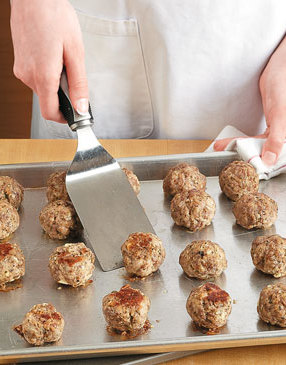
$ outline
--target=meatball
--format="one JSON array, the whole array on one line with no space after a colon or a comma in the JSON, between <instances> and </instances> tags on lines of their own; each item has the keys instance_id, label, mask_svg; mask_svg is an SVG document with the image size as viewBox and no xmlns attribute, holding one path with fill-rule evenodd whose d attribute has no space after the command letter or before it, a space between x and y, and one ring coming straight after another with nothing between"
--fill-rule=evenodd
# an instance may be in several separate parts
<instances>
[{"instance_id":1,"label":"meatball","mask_svg":"<svg viewBox=\"0 0 286 365\"><path fill-rule=\"evenodd\" d=\"M57 341L61 338L64 326L64 321L63 317L61 313L57 312L55 307L52 304L44 303L42 304L38 304L33 306L30 311L26 314L22 323L14 328L17 333L24 337L27 342L33 345L40 346L47 342L53 342Z\"/></svg>"},{"instance_id":2,"label":"meatball","mask_svg":"<svg viewBox=\"0 0 286 365\"><path fill-rule=\"evenodd\" d=\"M268 285L261 291L257 307L257 311L260 317L263 321L272 325L277 325L281 327L286 327L286 285L281 283L272 285Z\"/></svg>"},{"instance_id":3,"label":"meatball","mask_svg":"<svg viewBox=\"0 0 286 365\"><path fill-rule=\"evenodd\" d=\"M66 180L66 171L62 171L64 172L56 172L50 175L47 181L47 193L46 191L48 201L50 202L58 200L70 200L66 187L65 178Z\"/></svg>"},{"instance_id":4,"label":"meatball","mask_svg":"<svg viewBox=\"0 0 286 365\"><path fill-rule=\"evenodd\" d=\"M93 253L90 249L86 247L84 243L68 243L64 245L56 248L51 255L49 259L49 268L52 276L55 281L59 283L70 285L76 287L86 284L92 275L94 268L95 255Z\"/></svg>"},{"instance_id":5,"label":"meatball","mask_svg":"<svg viewBox=\"0 0 286 365\"><path fill-rule=\"evenodd\" d=\"M206 279L218 277L225 270L227 266L227 262L224 250L217 244L211 241L201 240L197 240L199 241L194 241L187 245L180 255L179 262L183 269L186 274L190 277L195 277L201 279Z\"/></svg>"},{"instance_id":6,"label":"meatball","mask_svg":"<svg viewBox=\"0 0 286 365\"><path fill-rule=\"evenodd\" d=\"M62 200L58 200L47 204L42 210L39 217L42 228L47 233L50 238L55 239L64 239L70 236L76 236L82 228L81 224L74 208L71 202Z\"/></svg>"},{"instance_id":7,"label":"meatball","mask_svg":"<svg viewBox=\"0 0 286 365\"><path fill-rule=\"evenodd\" d=\"M16 209L11 204L4 200L0 200L0 239L4 239L8 237L13 233L16 231L19 226L19 215Z\"/></svg>"},{"instance_id":8,"label":"meatball","mask_svg":"<svg viewBox=\"0 0 286 365\"><path fill-rule=\"evenodd\" d=\"M121 169L124 171L127 177L129 182L133 189L137 196L139 194L140 190L140 183L136 175L131 171L126 168Z\"/></svg>"},{"instance_id":9,"label":"meatball","mask_svg":"<svg viewBox=\"0 0 286 365\"><path fill-rule=\"evenodd\" d=\"M18 209L23 199L24 191L22 185L18 183L15 179L8 176L0 176L0 201L2 200L6 201L11 204L11 205L17 209Z\"/></svg>"},{"instance_id":10,"label":"meatball","mask_svg":"<svg viewBox=\"0 0 286 365\"><path fill-rule=\"evenodd\" d=\"M250 193L254 193L258 192L259 184L259 177L254 167L250 164L246 162L242 161L234 161L224 167L219 176L219 182L221 189L226 196L230 199L234 201L238 200L243 194Z\"/></svg>"},{"instance_id":11,"label":"meatball","mask_svg":"<svg viewBox=\"0 0 286 365\"><path fill-rule=\"evenodd\" d=\"M121 248L124 263L127 273L135 275L141 277L145 277L158 270L158 269L163 262L165 258L165 250L163 246L162 241L155 235L151 233L144 233L140 232L138 233L134 233L129 235L128 239L124 242Z\"/></svg>"},{"instance_id":12,"label":"meatball","mask_svg":"<svg viewBox=\"0 0 286 365\"><path fill-rule=\"evenodd\" d=\"M195 323L200 327L204 327L210 329L216 329L222 327L226 322L229 315L231 311L231 298L228 293L216 285L212 283L206 283L192 290L187 300L186 307L188 313Z\"/></svg>"},{"instance_id":13,"label":"meatball","mask_svg":"<svg viewBox=\"0 0 286 365\"><path fill-rule=\"evenodd\" d=\"M22 251L17 244L13 243L0 243L0 287L8 283L18 279L25 275L25 259Z\"/></svg>"},{"instance_id":14,"label":"meatball","mask_svg":"<svg viewBox=\"0 0 286 365\"><path fill-rule=\"evenodd\" d=\"M103 311L106 321L111 328L121 332L127 331L133 333L138 331L143 328L147 320L147 317L150 306L150 301L148 297L143 294L140 290L134 289L128 285L124 285L119 291L114 291L104 297L102 303Z\"/></svg>"},{"instance_id":15,"label":"meatball","mask_svg":"<svg viewBox=\"0 0 286 365\"><path fill-rule=\"evenodd\" d=\"M189 191L176 194L171 203L171 215L173 219L177 225L186 227L193 231L199 231L210 224L215 214L216 207L215 202L211 196L205 192L198 190L194 189Z\"/></svg>"},{"instance_id":16,"label":"meatball","mask_svg":"<svg viewBox=\"0 0 286 365\"><path fill-rule=\"evenodd\" d=\"M276 278L278 278L286 275L286 240L279 235L272 235L270 236L262 236L256 237L252 243L251 254L252 260L257 269L263 272L268 274L272 274Z\"/></svg>"},{"instance_id":17,"label":"meatball","mask_svg":"<svg viewBox=\"0 0 286 365\"><path fill-rule=\"evenodd\" d=\"M265 194L261 193L252 193L248 194L245 194L239 199L235 202L233 209L233 213L236 219L236 223L247 229L258 228L266 229L272 226L275 221L277 217L278 210L277 203Z\"/></svg>"},{"instance_id":18,"label":"meatball","mask_svg":"<svg viewBox=\"0 0 286 365\"><path fill-rule=\"evenodd\" d=\"M206 187L206 177L200 173L198 168L194 166L190 165L186 163L180 163L174 167L169 170L166 176L163 181L163 189L166 194L175 195L182 192L187 191L194 189L202 190L204 191Z\"/></svg>"}]
</instances>

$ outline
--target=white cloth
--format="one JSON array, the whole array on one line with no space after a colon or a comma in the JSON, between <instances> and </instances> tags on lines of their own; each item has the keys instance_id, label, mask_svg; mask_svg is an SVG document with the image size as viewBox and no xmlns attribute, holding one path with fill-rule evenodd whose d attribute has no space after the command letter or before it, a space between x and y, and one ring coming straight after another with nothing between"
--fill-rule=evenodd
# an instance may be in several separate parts
<instances>
[{"instance_id":1,"label":"white cloth","mask_svg":"<svg viewBox=\"0 0 286 365\"><path fill-rule=\"evenodd\" d=\"M269 58L285 34L286 26L286 0L178 0L70 0L77 11L84 39L91 104L95 115L95 133L100 138L144 138L213 139L228 122L251 135L263 132L265 125L258 84L259 77ZM68 126L47 122L41 117L36 97L33 109L32 138L68 138L75 137Z\"/></svg>"},{"instance_id":2,"label":"white cloth","mask_svg":"<svg viewBox=\"0 0 286 365\"><path fill-rule=\"evenodd\" d=\"M246 136L245 134L235 128L231 126L226 126L219 134L205 152L214 152L213 146L216 140L225 138L234 137L239 137L231 141L227 146L225 150L228 151L236 151L243 160L247 162L252 164L255 168L259 176L259 179L263 179L267 180L282 173L286 172L286 146L285 142L280 155L275 165L271 166L268 166L263 163L261 159L261 155L263 144L265 143L265 139L259 138L238 138L241 137Z\"/></svg>"}]
</instances>

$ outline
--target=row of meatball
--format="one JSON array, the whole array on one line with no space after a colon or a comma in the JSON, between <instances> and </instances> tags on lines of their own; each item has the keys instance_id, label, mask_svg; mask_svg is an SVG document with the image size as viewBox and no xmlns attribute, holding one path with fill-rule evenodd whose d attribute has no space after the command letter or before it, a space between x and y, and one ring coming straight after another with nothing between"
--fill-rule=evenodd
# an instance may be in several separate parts
<instances>
[{"instance_id":1,"label":"row of meatball","mask_svg":"<svg viewBox=\"0 0 286 365\"><path fill-rule=\"evenodd\" d=\"M278 207L275 201L265 194L258 192L259 184L259 178L253 166L243 161L233 161L222 170L219 176L219 182L221 189L225 194L229 198L235 202L232 210L236 219L236 223L247 229L258 228L267 229L277 220ZM213 218L216 210L216 205L214 199L204 191L206 187L206 177L200 173L197 167L182 163L170 169L167 174L163 182L163 189L165 194L173 196L170 209L172 218L178 226L182 226L187 228L192 231L199 231L211 224Z\"/></svg>"}]
</instances>

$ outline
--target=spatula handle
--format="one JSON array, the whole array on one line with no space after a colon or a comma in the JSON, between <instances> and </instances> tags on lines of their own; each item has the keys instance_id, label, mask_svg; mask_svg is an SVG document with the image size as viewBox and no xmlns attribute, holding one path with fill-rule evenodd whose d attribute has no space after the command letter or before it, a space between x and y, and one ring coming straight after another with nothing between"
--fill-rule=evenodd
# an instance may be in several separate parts
<instances>
[{"instance_id":1,"label":"spatula handle","mask_svg":"<svg viewBox=\"0 0 286 365\"><path fill-rule=\"evenodd\" d=\"M79 127L93 124L93 117L90 105L89 103L89 110L86 114L82 115L77 113L72 104L69 95L69 91L67 77L65 69L63 69L60 81L60 84L58 92L59 103L59 107L70 128L74 131Z\"/></svg>"}]
</instances>

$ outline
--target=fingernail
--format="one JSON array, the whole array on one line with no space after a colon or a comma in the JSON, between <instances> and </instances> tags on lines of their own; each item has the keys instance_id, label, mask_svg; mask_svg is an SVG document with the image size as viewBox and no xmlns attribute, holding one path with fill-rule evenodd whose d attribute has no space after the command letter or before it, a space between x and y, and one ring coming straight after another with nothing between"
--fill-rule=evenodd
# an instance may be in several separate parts
<instances>
[{"instance_id":1,"label":"fingernail","mask_svg":"<svg viewBox=\"0 0 286 365\"><path fill-rule=\"evenodd\" d=\"M76 101L76 109L77 113L81 115L85 115L88 111L88 99L86 98L81 98Z\"/></svg>"},{"instance_id":2,"label":"fingernail","mask_svg":"<svg viewBox=\"0 0 286 365\"><path fill-rule=\"evenodd\" d=\"M275 153L268 151L266 151L262 159L262 160L265 164L269 166L275 164L276 160L277 157Z\"/></svg>"}]
</instances>

